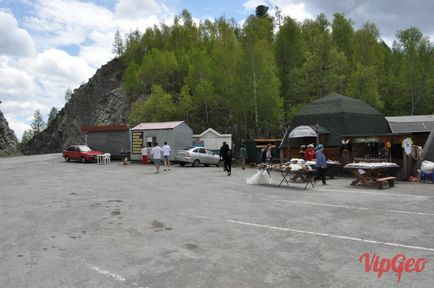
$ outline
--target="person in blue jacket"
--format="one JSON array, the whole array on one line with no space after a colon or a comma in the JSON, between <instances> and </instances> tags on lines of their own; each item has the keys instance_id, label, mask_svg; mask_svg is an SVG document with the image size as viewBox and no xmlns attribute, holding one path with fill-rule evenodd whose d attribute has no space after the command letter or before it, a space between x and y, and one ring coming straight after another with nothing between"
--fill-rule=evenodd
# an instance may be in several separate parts
<instances>
[{"instance_id":1,"label":"person in blue jacket","mask_svg":"<svg viewBox=\"0 0 434 288\"><path fill-rule=\"evenodd\" d=\"M323 185L327 185L326 182L326 178L325 173L326 175L327 162L324 153L323 154L324 146L321 144L320 144L315 148L316 162L315 166L316 168L318 173L315 179L319 179L319 177L322 181Z\"/></svg>"}]
</instances>

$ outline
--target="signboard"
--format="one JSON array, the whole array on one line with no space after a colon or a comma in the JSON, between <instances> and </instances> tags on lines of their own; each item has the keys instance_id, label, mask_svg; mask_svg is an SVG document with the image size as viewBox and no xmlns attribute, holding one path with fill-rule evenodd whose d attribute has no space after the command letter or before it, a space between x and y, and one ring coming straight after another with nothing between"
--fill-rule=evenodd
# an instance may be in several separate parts
<instances>
[{"instance_id":1,"label":"signboard","mask_svg":"<svg viewBox=\"0 0 434 288\"><path fill-rule=\"evenodd\" d=\"M143 133L141 132L132 132L132 154L141 154L141 152L143 141Z\"/></svg>"}]
</instances>

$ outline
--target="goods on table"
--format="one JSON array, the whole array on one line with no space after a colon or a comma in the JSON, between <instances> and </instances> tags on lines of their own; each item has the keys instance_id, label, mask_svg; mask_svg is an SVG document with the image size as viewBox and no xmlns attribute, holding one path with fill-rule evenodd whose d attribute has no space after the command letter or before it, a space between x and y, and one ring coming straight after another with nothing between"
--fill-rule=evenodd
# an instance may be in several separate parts
<instances>
[{"instance_id":1,"label":"goods on table","mask_svg":"<svg viewBox=\"0 0 434 288\"><path fill-rule=\"evenodd\" d=\"M340 165L340 162L338 161L331 160L327 160L327 165ZM316 164L316 161L306 161L306 165L313 166Z\"/></svg>"},{"instance_id":2,"label":"goods on table","mask_svg":"<svg viewBox=\"0 0 434 288\"><path fill-rule=\"evenodd\" d=\"M347 164L344 168L349 169L367 169L386 168L392 168L399 167L397 164L388 162L358 162L356 163L351 163Z\"/></svg>"},{"instance_id":3,"label":"goods on table","mask_svg":"<svg viewBox=\"0 0 434 288\"><path fill-rule=\"evenodd\" d=\"M434 162L429 161L425 160L424 160L421 165L421 171L426 173L430 173L434 172Z\"/></svg>"},{"instance_id":4,"label":"goods on table","mask_svg":"<svg viewBox=\"0 0 434 288\"><path fill-rule=\"evenodd\" d=\"M272 165L272 169L274 170L283 171L288 171L286 172L293 171L308 171L313 169L309 166L303 163L302 165L300 161L299 164L291 163L292 162L287 162L283 164L278 164ZM304 163L304 160L303 161Z\"/></svg>"}]
</instances>

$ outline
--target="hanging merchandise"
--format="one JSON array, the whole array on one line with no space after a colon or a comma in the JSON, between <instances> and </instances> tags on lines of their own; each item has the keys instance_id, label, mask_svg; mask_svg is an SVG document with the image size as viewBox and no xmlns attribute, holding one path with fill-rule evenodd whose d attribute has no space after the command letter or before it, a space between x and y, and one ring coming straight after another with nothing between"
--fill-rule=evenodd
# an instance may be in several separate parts
<instances>
[{"instance_id":1,"label":"hanging merchandise","mask_svg":"<svg viewBox=\"0 0 434 288\"><path fill-rule=\"evenodd\" d=\"M409 137L405 138L402 142L402 147L404 150L406 154L406 155L410 155L412 150L411 146L413 145L413 140Z\"/></svg>"}]
</instances>

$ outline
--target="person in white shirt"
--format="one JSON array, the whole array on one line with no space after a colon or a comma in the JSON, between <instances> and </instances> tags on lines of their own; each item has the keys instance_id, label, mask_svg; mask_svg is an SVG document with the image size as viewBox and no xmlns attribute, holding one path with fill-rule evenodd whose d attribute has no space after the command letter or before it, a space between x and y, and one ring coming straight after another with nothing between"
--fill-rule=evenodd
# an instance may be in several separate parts
<instances>
[{"instance_id":1,"label":"person in white shirt","mask_svg":"<svg viewBox=\"0 0 434 288\"><path fill-rule=\"evenodd\" d=\"M168 142L164 142L164 146L162 148L163 150L164 166L165 167L164 171L170 170L170 162L169 158L171 149L170 150L170 146L166 143Z\"/></svg>"},{"instance_id":2,"label":"person in white shirt","mask_svg":"<svg viewBox=\"0 0 434 288\"><path fill-rule=\"evenodd\" d=\"M152 148L151 153L153 160L154 163L156 167L156 172L154 173L159 173L161 157L161 152L162 154L163 150L162 148L158 146L158 143L154 143L154 147Z\"/></svg>"}]
</instances>

